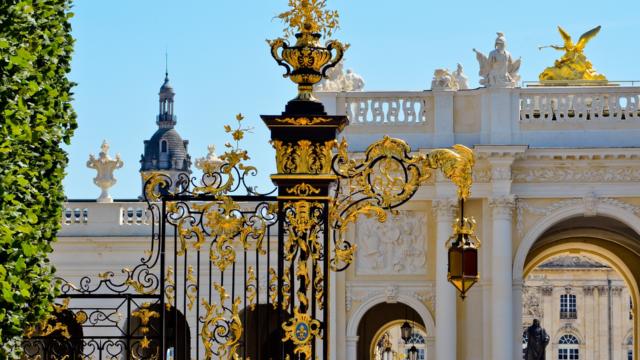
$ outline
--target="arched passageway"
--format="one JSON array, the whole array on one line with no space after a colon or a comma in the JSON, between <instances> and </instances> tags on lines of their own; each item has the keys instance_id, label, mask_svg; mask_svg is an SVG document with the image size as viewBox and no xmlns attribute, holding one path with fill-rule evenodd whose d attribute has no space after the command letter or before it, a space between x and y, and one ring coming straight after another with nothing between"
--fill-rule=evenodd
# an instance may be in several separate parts
<instances>
[{"instance_id":1,"label":"arched passageway","mask_svg":"<svg viewBox=\"0 0 640 360\"><path fill-rule=\"evenodd\" d=\"M359 322L357 336L358 336L357 355L357 360L375 360L372 354L385 332L396 337L389 340L394 344L394 351L398 352L406 350L396 344L402 339L397 339L396 325L401 326L404 321L407 320L412 323L419 329L418 333L422 336L427 335L425 329L425 325L420 316L414 309L409 306L402 303L382 303L372 307L367 311Z\"/></svg>"},{"instance_id":2,"label":"arched passageway","mask_svg":"<svg viewBox=\"0 0 640 360\"><path fill-rule=\"evenodd\" d=\"M548 329L551 341L546 354L554 359L565 355L572 359L627 358L628 354L623 351L624 334L628 331L622 328L624 323L620 318L625 314L632 329L632 339L638 339L638 323L637 308L628 305L638 303L639 296L638 285L640 278L640 236L629 222L620 219L626 216L597 216L587 217L574 215L554 218L552 213L539 223L546 223L545 227L536 226L526 235L517 252L514 262L514 283L523 284L523 296L515 305L517 329L526 326L532 315L527 309L529 298L527 280L540 285L547 281L546 287L539 287L540 294L546 305L541 303L540 314L546 313L548 327L555 327L561 319L563 327ZM556 264L567 259L590 259L603 266L598 270L591 268L591 278L555 276L565 284L551 284L550 275L549 264ZM632 359L638 359L638 345L636 340L631 347ZM579 307L595 309L587 312L586 317L579 318ZM623 287L629 299L624 301L621 297ZM598 271L608 271L610 275L603 277ZM619 335L622 340L614 342L614 337Z\"/></svg>"}]
</instances>

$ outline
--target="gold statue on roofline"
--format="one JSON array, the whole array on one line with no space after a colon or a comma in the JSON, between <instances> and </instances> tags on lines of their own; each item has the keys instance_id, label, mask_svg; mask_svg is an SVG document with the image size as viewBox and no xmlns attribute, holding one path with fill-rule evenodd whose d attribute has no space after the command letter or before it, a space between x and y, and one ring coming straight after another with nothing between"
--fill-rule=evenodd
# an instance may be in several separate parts
<instances>
[{"instance_id":1,"label":"gold statue on roofline","mask_svg":"<svg viewBox=\"0 0 640 360\"><path fill-rule=\"evenodd\" d=\"M552 45L539 47L539 49L550 47L556 50L564 51L565 52L561 58L555 61L554 66L546 68L539 76L540 82L551 82L556 83L559 81L567 81L568 84L582 81L590 83L595 82L606 83L607 80L605 76L596 72L593 68L591 63L586 57L583 52L586 45L589 41L597 35L601 28L601 25L584 33L576 44L574 44L571 37L565 30L558 26L558 29L564 41L564 45L560 46Z\"/></svg>"}]
</instances>

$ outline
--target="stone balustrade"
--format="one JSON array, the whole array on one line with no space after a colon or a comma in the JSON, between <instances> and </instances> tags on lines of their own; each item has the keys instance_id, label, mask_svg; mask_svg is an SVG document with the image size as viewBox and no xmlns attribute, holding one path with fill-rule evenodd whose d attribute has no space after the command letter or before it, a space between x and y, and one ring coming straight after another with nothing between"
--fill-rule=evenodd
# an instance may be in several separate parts
<instances>
[{"instance_id":1,"label":"stone balustrade","mask_svg":"<svg viewBox=\"0 0 640 360\"><path fill-rule=\"evenodd\" d=\"M152 217L145 202L127 201L116 201L112 203L98 203L94 201L71 201L64 204L61 221L62 227L58 235L59 237L72 236L83 236L86 234L97 235L96 231L101 234L106 234L121 236L141 236L150 234L151 228Z\"/></svg>"},{"instance_id":2,"label":"stone balustrade","mask_svg":"<svg viewBox=\"0 0 640 360\"><path fill-rule=\"evenodd\" d=\"M567 122L582 123L608 121L635 121L640 127L640 106L640 89L633 87L575 87L571 88L563 87L549 87L545 88L532 88L520 89L520 122L542 122L546 123L555 122Z\"/></svg>"},{"instance_id":3,"label":"stone balustrade","mask_svg":"<svg viewBox=\"0 0 640 360\"><path fill-rule=\"evenodd\" d=\"M433 95L429 92L369 92L365 93L359 92L342 92L337 94L338 100L344 103L346 115L349 117L352 126L386 124L394 124L399 123L407 125L411 124L420 125L429 121L428 117L433 106Z\"/></svg>"},{"instance_id":4,"label":"stone balustrade","mask_svg":"<svg viewBox=\"0 0 640 360\"><path fill-rule=\"evenodd\" d=\"M637 147L637 140L640 135L640 86L532 86L523 88L482 88L454 91L374 92L329 92L317 94L329 113L346 114L351 122L344 133L355 151L362 151L382 133L403 138L414 148L427 148L449 146L456 142L470 146L496 144L526 145L533 147L610 147L613 142L621 147Z\"/></svg>"}]
</instances>

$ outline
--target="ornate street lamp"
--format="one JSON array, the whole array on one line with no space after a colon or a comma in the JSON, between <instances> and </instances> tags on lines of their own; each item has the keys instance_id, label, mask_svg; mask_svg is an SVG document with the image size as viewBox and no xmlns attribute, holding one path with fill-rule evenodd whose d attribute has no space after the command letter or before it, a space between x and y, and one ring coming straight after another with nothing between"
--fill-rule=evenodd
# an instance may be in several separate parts
<instances>
[{"instance_id":1,"label":"ornate street lamp","mask_svg":"<svg viewBox=\"0 0 640 360\"><path fill-rule=\"evenodd\" d=\"M411 339L413 331L413 329L409 322L405 320L401 327L401 337L405 343L406 344Z\"/></svg>"},{"instance_id":2,"label":"ornate street lamp","mask_svg":"<svg viewBox=\"0 0 640 360\"><path fill-rule=\"evenodd\" d=\"M453 227L453 234L449 239L447 243L449 248L448 255L448 279L456 288L460 293L461 298L465 298L468 290L479 280L478 267L478 249L481 244L479 239L475 234L476 223L474 219L464 217L464 200L460 200L460 215Z\"/></svg>"},{"instance_id":3,"label":"ornate street lamp","mask_svg":"<svg viewBox=\"0 0 640 360\"><path fill-rule=\"evenodd\" d=\"M416 345L412 345L412 346L408 351L407 356L409 360L418 360L418 349L414 346Z\"/></svg>"}]
</instances>

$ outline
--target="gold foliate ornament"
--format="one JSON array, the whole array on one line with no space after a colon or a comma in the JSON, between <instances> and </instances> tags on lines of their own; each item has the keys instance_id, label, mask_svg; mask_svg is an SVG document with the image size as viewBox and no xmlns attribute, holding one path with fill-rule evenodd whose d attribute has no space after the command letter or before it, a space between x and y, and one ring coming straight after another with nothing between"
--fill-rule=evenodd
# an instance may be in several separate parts
<instances>
[{"instance_id":1,"label":"gold foliate ornament","mask_svg":"<svg viewBox=\"0 0 640 360\"><path fill-rule=\"evenodd\" d=\"M215 359L232 360L239 359L237 352L242 335L243 329L239 314L240 297L236 297L231 306L229 317L227 319L227 311L225 305L229 297L225 288L214 282L213 287L219 295L219 302L210 304L205 298L202 298L202 304L205 309L206 313L201 319L203 325L200 334L204 346L205 354L205 359L210 360ZM215 350L216 339L224 339L225 343L219 343L218 348Z\"/></svg>"},{"instance_id":2,"label":"gold foliate ornament","mask_svg":"<svg viewBox=\"0 0 640 360\"><path fill-rule=\"evenodd\" d=\"M257 286L258 286L255 272L253 266L249 266L247 271L248 275L247 277L246 294L248 306L251 311L255 310L256 304Z\"/></svg>"},{"instance_id":3,"label":"gold foliate ornament","mask_svg":"<svg viewBox=\"0 0 640 360\"><path fill-rule=\"evenodd\" d=\"M332 121L332 120L328 118L318 117L311 117L313 118L305 117L289 117L287 118L281 118L283 119L275 118L275 122L279 123L286 124L301 126L319 125L328 123Z\"/></svg>"},{"instance_id":4,"label":"gold foliate ornament","mask_svg":"<svg viewBox=\"0 0 640 360\"><path fill-rule=\"evenodd\" d=\"M298 85L298 97L294 100L315 100L312 95L313 85L319 82L326 74L327 70L337 65L348 47L337 40L327 41L324 47L320 44L320 38L324 35L328 37L332 35L333 31L338 28L338 12L325 10L326 0L289 0L290 10L282 13L277 17L288 25L284 30L285 37L295 36L297 40L295 46L289 46L288 41L283 38L267 41L271 49L271 54L278 64L286 68L286 72L283 77L288 77ZM331 56L334 49L336 54Z\"/></svg>"},{"instance_id":5,"label":"gold foliate ornament","mask_svg":"<svg viewBox=\"0 0 640 360\"><path fill-rule=\"evenodd\" d=\"M324 175L331 174L331 167L333 154L333 150L338 143L334 140L327 141L323 143L313 143L308 140L300 140L295 143L285 143L279 140L272 140L272 145L276 151L276 163L278 174L303 174Z\"/></svg>"},{"instance_id":6,"label":"gold foliate ornament","mask_svg":"<svg viewBox=\"0 0 640 360\"><path fill-rule=\"evenodd\" d=\"M303 182L303 183L296 184L295 186L289 189L285 189L287 193L303 197L311 196L312 195L316 195L320 193L320 189L316 188L309 184Z\"/></svg>"},{"instance_id":7,"label":"gold foliate ornament","mask_svg":"<svg viewBox=\"0 0 640 360\"><path fill-rule=\"evenodd\" d=\"M147 337L150 330L149 323L152 318L160 318L160 314L155 311L150 309L150 303L146 302L137 310L132 312L131 316L140 320L140 331L144 336L140 343L142 348L144 349L148 348L151 343Z\"/></svg>"},{"instance_id":8,"label":"gold foliate ornament","mask_svg":"<svg viewBox=\"0 0 640 360\"><path fill-rule=\"evenodd\" d=\"M277 298L278 294L277 281L277 274L274 268L270 267L268 271L269 276L268 285L269 297L274 310L277 310Z\"/></svg>"},{"instance_id":9,"label":"gold foliate ornament","mask_svg":"<svg viewBox=\"0 0 640 360\"><path fill-rule=\"evenodd\" d=\"M580 80L586 84L592 84L595 82L607 83L607 80L605 76L596 72L591 63L584 54L584 49L587 43L598 34L602 26L598 26L588 31L581 36L578 42L574 44L570 35L562 28L558 25L558 30L564 41L563 46L552 45L540 47L539 49L548 47L564 52L563 56L555 62L554 66L546 68L539 76L539 80L544 83L546 82L559 84L566 85L566 80L571 82L567 84L580 84Z\"/></svg>"}]
</instances>

